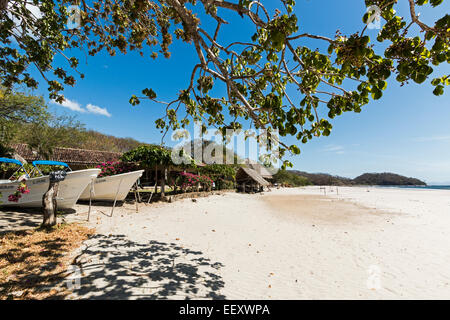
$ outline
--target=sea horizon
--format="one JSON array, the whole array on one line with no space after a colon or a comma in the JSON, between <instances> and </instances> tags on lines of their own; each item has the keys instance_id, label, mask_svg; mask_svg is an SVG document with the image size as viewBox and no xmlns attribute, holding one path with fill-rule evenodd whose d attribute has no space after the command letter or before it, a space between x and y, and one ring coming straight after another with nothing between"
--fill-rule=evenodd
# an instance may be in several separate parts
<instances>
[{"instance_id":1,"label":"sea horizon","mask_svg":"<svg viewBox=\"0 0 450 320\"><path fill-rule=\"evenodd\" d=\"M403 188L422 189L433 189L446 190L450 190L450 185L429 185L423 186L419 185L415 186L409 185L379 185L374 187L389 188Z\"/></svg>"}]
</instances>

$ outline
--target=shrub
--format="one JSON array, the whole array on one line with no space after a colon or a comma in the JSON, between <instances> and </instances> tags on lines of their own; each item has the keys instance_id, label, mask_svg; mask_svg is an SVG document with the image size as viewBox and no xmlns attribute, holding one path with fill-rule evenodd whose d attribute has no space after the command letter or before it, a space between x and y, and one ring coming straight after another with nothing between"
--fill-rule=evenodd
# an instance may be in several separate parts
<instances>
[{"instance_id":1,"label":"shrub","mask_svg":"<svg viewBox=\"0 0 450 320\"><path fill-rule=\"evenodd\" d=\"M107 161L106 163L104 162L97 166L97 168L101 169L101 171L98 177L102 177L125 173L133 171L137 169L136 165L132 163L127 163L118 161L116 162Z\"/></svg>"},{"instance_id":2,"label":"shrub","mask_svg":"<svg viewBox=\"0 0 450 320\"><path fill-rule=\"evenodd\" d=\"M217 189L234 189L235 187L234 182L232 181L221 178L219 178L215 181Z\"/></svg>"},{"instance_id":3,"label":"shrub","mask_svg":"<svg viewBox=\"0 0 450 320\"><path fill-rule=\"evenodd\" d=\"M182 190L185 190L195 188L199 183L204 189L208 189L212 188L213 180L207 176L203 175L197 175L187 172L181 172L178 177L176 183L180 186Z\"/></svg>"}]
</instances>

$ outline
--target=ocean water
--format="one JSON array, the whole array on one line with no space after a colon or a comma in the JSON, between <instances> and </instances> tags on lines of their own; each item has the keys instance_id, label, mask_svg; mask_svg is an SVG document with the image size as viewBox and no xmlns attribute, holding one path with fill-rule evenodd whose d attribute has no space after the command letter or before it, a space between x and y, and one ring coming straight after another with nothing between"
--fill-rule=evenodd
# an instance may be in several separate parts
<instances>
[{"instance_id":1,"label":"ocean water","mask_svg":"<svg viewBox=\"0 0 450 320\"><path fill-rule=\"evenodd\" d=\"M450 185L430 185L426 186L378 186L376 187L387 188L401 188L418 189L432 189L449 190L450 192Z\"/></svg>"}]
</instances>

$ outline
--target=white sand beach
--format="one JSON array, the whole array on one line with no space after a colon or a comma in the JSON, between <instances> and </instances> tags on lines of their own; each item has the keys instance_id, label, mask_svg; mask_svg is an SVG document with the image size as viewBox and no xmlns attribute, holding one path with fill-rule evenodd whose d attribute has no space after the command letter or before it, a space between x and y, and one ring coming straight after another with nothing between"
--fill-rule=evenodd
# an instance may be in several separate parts
<instances>
[{"instance_id":1,"label":"white sand beach","mask_svg":"<svg viewBox=\"0 0 450 320\"><path fill-rule=\"evenodd\" d=\"M159 203L146 206L141 205L138 214L132 204L117 208L112 218L107 216L111 210L106 207L95 207L89 224L97 228L98 235L85 242L83 254L77 259L82 267L81 286L69 298L138 299L407 299L450 299L450 192L445 190L396 189L353 187L334 189L327 188L327 196L317 187L291 189L274 189L263 194L246 194L230 193L202 198L181 200L174 203ZM78 213L69 219L82 220L86 218L86 206L78 206Z\"/></svg>"}]
</instances>

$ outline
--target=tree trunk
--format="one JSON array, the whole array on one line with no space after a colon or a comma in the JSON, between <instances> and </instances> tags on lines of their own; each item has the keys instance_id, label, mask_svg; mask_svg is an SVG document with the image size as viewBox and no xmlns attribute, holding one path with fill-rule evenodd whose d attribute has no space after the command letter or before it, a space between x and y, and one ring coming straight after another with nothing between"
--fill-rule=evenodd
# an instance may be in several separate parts
<instances>
[{"instance_id":1,"label":"tree trunk","mask_svg":"<svg viewBox=\"0 0 450 320\"><path fill-rule=\"evenodd\" d=\"M56 197L58 192L59 186L59 182L50 182L48 191L44 194L42 199L43 207L43 221L42 226L47 227L56 225L57 221L57 204Z\"/></svg>"}]
</instances>

